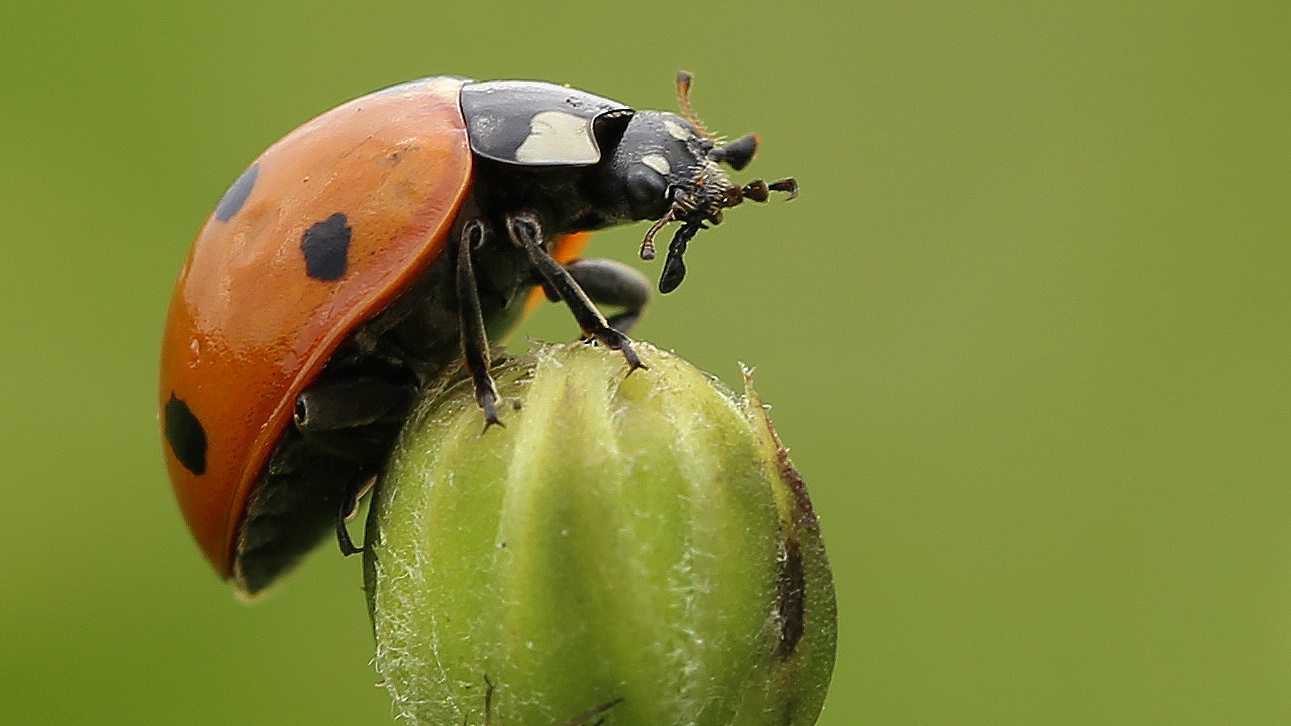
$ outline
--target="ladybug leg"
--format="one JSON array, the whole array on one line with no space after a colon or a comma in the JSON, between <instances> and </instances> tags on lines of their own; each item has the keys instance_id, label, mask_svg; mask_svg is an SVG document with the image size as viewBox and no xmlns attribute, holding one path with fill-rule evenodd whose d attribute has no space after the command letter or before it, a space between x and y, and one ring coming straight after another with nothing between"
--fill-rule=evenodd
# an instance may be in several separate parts
<instances>
[{"instance_id":1,"label":"ladybug leg","mask_svg":"<svg viewBox=\"0 0 1291 726\"><path fill-rule=\"evenodd\" d=\"M542 235L541 226L535 214L523 213L507 214L506 221L507 230L513 243L527 251L531 262L558 296L565 301L586 337L593 338L607 347L622 352L629 365L629 371L645 367L631 347L631 343L627 336L610 325L569 272L544 249L541 243Z\"/></svg>"},{"instance_id":2,"label":"ladybug leg","mask_svg":"<svg viewBox=\"0 0 1291 726\"><path fill-rule=\"evenodd\" d=\"M621 262L605 259L579 259L566 264L565 269L593 302L602 305L622 307L622 311L610 317L607 322L610 327L626 334L639 319L651 296L652 283L639 271Z\"/></svg>"},{"instance_id":3,"label":"ladybug leg","mask_svg":"<svg viewBox=\"0 0 1291 726\"><path fill-rule=\"evenodd\" d=\"M376 475L364 475L355 480L355 485L348 487L342 499L341 505L336 511L335 528L339 547L344 557L364 552L364 547L355 545L349 533L347 523L358 511L360 501L374 485L376 481Z\"/></svg>"},{"instance_id":4,"label":"ladybug leg","mask_svg":"<svg viewBox=\"0 0 1291 726\"><path fill-rule=\"evenodd\" d=\"M324 374L319 381L297 396L293 414L293 422L298 430L316 444L323 444L328 433L351 431L365 426L402 420L402 412L409 406L415 388L410 384L389 380L383 376L360 373ZM342 444L333 441L334 447Z\"/></svg>"},{"instance_id":5,"label":"ladybug leg","mask_svg":"<svg viewBox=\"0 0 1291 726\"><path fill-rule=\"evenodd\" d=\"M379 375L351 371L327 375L297 397L294 415L295 429L313 451L334 461L357 464L351 475L339 474L340 480L333 496L339 496L339 504L334 504L334 529L341 552L347 556L364 551L350 536L346 524L355 514L359 502L375 482L374 472L378 462L383 460L415 389L409 384L395 382Z\"/></svg>"},{"instance_id":6,"label":"ladybug leg","mask_svg":"<svg viewBox=\"0 0 1291 726\"><path fill-rule=\"evenodd\" d=\"M461 337L461 346L466 366L473 379L476 401L485 414L485 429L495 424L501 425L496 408L498 395L494 381L489 372L491 364L488 342L479 295L478 285L471 256L473 251L483 243L485 230L483 223L473 218L464 224L458 246L456 272L456 288L459 310Z\"/></svg>"}]
</instances>

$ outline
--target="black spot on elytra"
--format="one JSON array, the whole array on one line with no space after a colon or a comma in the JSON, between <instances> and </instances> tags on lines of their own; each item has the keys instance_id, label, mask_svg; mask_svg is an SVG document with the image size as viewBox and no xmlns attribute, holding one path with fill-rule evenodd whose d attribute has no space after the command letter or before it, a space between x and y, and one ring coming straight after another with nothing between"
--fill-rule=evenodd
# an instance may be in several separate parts
<instances>
[{"instance_id":1,"label":"black spot on elytra","mask_svg":"<svg viewBox=\"0 0 1291 726\"><path fill-rule=\"evenodd\" d=\"M804 632L806 588L802 557L798 541L790 536L785 542L777 580L777 611L780 628L780 636L777 648L777 655L780 660L785 660L793 653Z\"/></svg>"},{"instance_id":2,"label":"black spot on elytra","mask_svg":"<svg viewBox=\"0 0 1291 726\"><path fill-rule=\"evenodd\" d=\"M241 209L254 187L258 176L258 164L253 164L238 177L225 192L215 209L214 216L219 222L227 222Z\"/></svg>"},{"instance_id":3,"label":"black spot on elytra","mask_svg":"<svg viewBox=\"0 0 1291 726\"><path fill-rule=\"evenodd\" d=\"M176 458L195 475L202 475L206 469L207 437L203 426L184 401L178 398L173 393L164 410L164 425L165 435Z\"/></svg>"},{"instance_id":4,"label":"black spot on elytra","mask_svg":"<svg viewBox=\"0 0 1291 726\"><path fill-rule=\"evenodd\" d=\"M346 216L339 212L332 215L325 220L312 225L302 236L301 247L306 263L307 276L324 281L334 281L340 279L346 272L348 247L351 239L351 229Z\"/></svg>"}]
</instances>

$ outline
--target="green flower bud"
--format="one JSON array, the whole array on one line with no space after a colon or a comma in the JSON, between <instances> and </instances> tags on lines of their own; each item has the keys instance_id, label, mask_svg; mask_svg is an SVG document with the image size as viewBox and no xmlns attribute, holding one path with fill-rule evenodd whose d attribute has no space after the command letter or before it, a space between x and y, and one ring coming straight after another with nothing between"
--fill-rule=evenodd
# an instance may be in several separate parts
<instances>
[{"instance_id":1,"label":"green flower bud","mask_svg":"<svg viewBox=\"0 0 1291 726\"><path fill-rule=\"evenodd\" d=\"M410 723L438 726L548 726L604 723L608 726L775 725L812 724L819 714L834 662L836 619L833 585L820 532L803 484L751 387L743 398L680 359L639 342L635 346L647 368L626 376L621 354L585 344L550 346L495 366L504 426L485 430L468 381L454 382L427 396L406 428L371 508L365 564L368 597L376 636L376 663L401 715Z\"/></svg>"}]
</instances>

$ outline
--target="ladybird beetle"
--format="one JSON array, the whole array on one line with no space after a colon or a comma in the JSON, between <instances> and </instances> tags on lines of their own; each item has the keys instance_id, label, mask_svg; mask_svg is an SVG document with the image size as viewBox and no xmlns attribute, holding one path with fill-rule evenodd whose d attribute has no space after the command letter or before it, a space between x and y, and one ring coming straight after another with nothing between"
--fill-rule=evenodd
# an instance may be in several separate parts
<instances>
[{"instance_id":1,"label":"ladybird beetle","mask_svg":"<svg viewBox=\"0 0 1291 726\"><path fill-rule=\"evenodd\" d=\"M180 507L200 548L219 574L248 595L261 591L292 567L334 527L345 552L356 552L343 526L363 486L379 473L417 387L462 358L487 424L498 423L496 391L490 373L489 340L501 338L520 319L535 288L568 305L585 337L623 353L631 370L641 365L625 334L650 298L649 282L630 267L610 260L578 259L588 231L632 221L655 220L639 250L644 260L654 257L653 237L668 223L678 221L658 285L662 293L677 287L685 273L683 254L693 236L742 200L765 201L772 190L797 194L793 179L735 186L717 164L743 169L757 151L756 135L720 145L693 114L688 101L690 75L677 76L682 114L635 110L606 98L552 83L435 77L405 83L348 102L308 122L267 149L229 187L197 236L180 273L168 313L162 348L159 405L165 457ZM595 303L623 308L607 321Z\"/></svg>"}]
</instances>

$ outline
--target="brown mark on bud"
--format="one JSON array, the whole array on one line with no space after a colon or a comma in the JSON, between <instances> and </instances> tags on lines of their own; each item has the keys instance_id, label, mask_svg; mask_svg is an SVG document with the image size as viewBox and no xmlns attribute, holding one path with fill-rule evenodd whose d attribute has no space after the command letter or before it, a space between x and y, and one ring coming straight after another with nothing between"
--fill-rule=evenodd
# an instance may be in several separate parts
<instances>
[{"instance_id":1,"label":"brown mark on bud","mask_svg":"<svg viewBox=\"0 0 1291 726\"><path fill-rule=\"evenodd\" d=\"M801 552L797 539L791 536L783 542L777 582L777 612L780 628L780 637L777 648L777 658L783 662L793 653L804 632L806 589L806 583Z\"/></svg>"}]
</instances>

